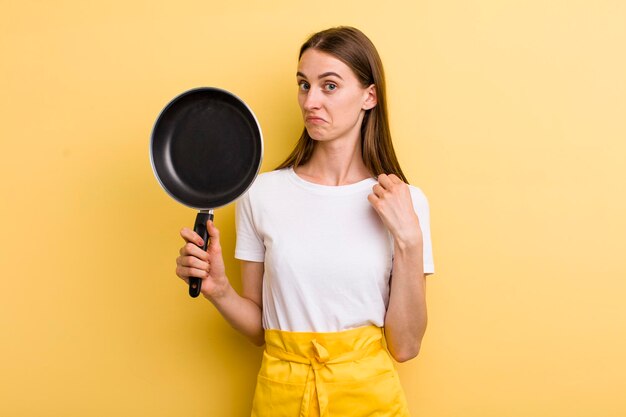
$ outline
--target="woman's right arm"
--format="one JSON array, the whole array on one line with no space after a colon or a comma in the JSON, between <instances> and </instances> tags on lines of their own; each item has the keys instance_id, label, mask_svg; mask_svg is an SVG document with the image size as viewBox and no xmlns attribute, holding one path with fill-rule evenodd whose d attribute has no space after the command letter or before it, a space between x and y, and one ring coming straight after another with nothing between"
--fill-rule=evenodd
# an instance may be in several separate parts
<instances>
[{"instance_id":1,"label":"woman's right arm","mask_svg":"<svg viewBox=\"0 0 626 417\"><path fill-rule=\"evenodd\" d=\"M264 269L264 262L258 262L242 261L241 267L242 279L242 295L238 294L231 285L226 275L219 238L219 231L210 220L207 224L210 241L206 252L200 247L203 243L199 235L190 229L185 228L181 230L181 235L186 243L180 251L180 255L177 259L176 275L188 283L190 277L197 277L202 279L201 293L213 303L218 310L231 326L249 338L254 344L261 346L264 342L264 330L262 326L262 281Z\"/></svg>"}]
</instances>

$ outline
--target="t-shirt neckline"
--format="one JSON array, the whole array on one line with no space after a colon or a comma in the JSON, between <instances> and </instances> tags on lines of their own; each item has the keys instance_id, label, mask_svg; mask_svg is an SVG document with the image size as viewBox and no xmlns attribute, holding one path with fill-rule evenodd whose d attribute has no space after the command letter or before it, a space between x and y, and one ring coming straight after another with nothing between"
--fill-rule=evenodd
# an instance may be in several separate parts
<instances>
[{"instance_id":1,"label":"t-shirt neckline","mask_svg":"<svg viewBox=\"0 0 626 417\"><path fill-rule=\"evenodd\" d=\"M368 189L370 189L377 181L373 178L367 178L352 184L340 185L335 186L319 184L308 181L299 176L291 166L285 169L288 176L292 182L301 187L320 194L335 195L341 195L350 194Z\"/></svg>"}]
</instances>

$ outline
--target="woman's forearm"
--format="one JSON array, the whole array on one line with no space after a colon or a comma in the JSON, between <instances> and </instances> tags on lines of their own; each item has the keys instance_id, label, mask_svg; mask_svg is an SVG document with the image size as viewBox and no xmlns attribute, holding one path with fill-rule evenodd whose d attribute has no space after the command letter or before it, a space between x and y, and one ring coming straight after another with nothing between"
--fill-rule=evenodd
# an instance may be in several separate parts
<instances>
[{"instance_id":1,"label":"woman's forearm","mask_svg":"<svg viewBox=\"0 0 626 417\"><path fill-rule=\"evenodd\" d=\"M413 358L418 354L427 324L427 313L425 295L425 282L423 269L423 242L421 241L407 245L395 241L394 258L389 303L385 319L385 332L388 348L393 357L399 362L403 362Z\"/></svg>"},{"instance_id":2,"label":"woman's forearm","mask_svg":"<svg viewBox=\"0 0 626 417\"><path fill-rule=\"evenodd\" d=\"M262 309L253 300L240 296L229 283L220 293L208 298L231 326L238 331L250 339L255 345L260 346L264 344L264 330L262 326Z\"/></svg>"}]
</instances>

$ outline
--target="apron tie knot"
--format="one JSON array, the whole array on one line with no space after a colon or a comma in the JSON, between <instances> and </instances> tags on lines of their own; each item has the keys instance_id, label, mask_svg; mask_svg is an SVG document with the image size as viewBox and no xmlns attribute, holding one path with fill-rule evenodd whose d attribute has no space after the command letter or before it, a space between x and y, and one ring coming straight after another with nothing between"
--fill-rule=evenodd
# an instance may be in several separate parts
<instances>
[{"instance_id":1,"label":"apron tie knot","mask_svg":"<svg viewBox=\"0 0 626 417\"><path fill-rule=\"evenodd\" d=\"M329 351L315 339L314 338L311 342L313 346L315 353L314 357L315 361L310 361L314 369L319 369L325 366L326 362L330 359Z\"/></svg>"}]
</instances>

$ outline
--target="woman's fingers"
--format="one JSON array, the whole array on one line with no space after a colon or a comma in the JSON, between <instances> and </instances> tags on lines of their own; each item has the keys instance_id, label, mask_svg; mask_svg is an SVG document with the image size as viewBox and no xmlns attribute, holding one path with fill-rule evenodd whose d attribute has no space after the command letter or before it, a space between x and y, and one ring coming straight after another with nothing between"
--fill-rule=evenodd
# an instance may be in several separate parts
<instances>
[{"instance_id":1,"label":"woman's fingers","mask_svg":"<svg viewBox=\"0 0 626 417\"><path fill-rule=\"evenodd\" d=\"M179 256L176 260L177 265L176 270L176 275L185 280L189 277L204 278L208 277L209 263L201 260L193 256Z\"/></svg>"},{"instance_id":2,"label":"woman's fingers","mask_svg":"<svg viewBox=\"0 0 626 417\"><path fill-rule=\"evenodd\" d=\"M380 174L377 179L379 184L386 190L390 190L393 186L395 184L392 180L389 175L384 174Z\"/></svg>"},{"instance_id":3,"label":"woman's fingers","mask_svg":"<svg viewBox=\"0 0 626 417\"><path fill-rule=\"evenodd\" d=\"M209 262L201 260L196 257L192 256L179 256L176 261L178 265L185 267L191 267L200 269L205 270L209 270Z\"/></svg>"},{"instance_id":4,"label":"woman's fingers","mask_svg":"<svg viewBox=\"0 0 626 417\"><path fill-rule=\"evenodd\" d=\"M397 180L404 184L398 177L392 174L388 175L384 174L380 174L378 177L378 183L373 186L373 194L380 199L385 198L388 194L396 192L396 188L398 184Z\"/></svg>"},{"instance_id":5,"label":"woman's fingers","mask_svg":"<svg viewBox=\"0 0 626 417\"><path fill-rule=\"evenodd\" d=\"M379 185L384 186L385 184L389 185L390 181L390 180L386 174L379 174L377 178L378 184L381 184Z\"/></svg>"},{"instance_id":6,"label":"woman's fingers","mask_svg":"<svg viewBox=\"0 0 626 417\"><path fill-rule=\"evenodd\" d=\"M382 185L378 184L375 184L373 187L373 193L379 198L383 198L385 194L386 190L385 189Z\"/></svg>"},{"instance_id":7,"label":"woman's fingers","mask_svg":"<svg viewBox=\"0 0 626 417\"><path fill-rule=\"evenodd\" d=\"M180 256L193 256L202 260L207 261L209 260L209 256L207 252L193 243L187 242L179 251Z\"/></svg>"},{"instance_id":8,"label":"woman's fingers","mask_svg":"<svg viewBox=\"0 0 626 417\"><path fill-rule=\"evenodd\" d=\"M207 271L201 269L186 267L178 265L176 268L176 275L182 279L188 282L188 278L192 277L197 278L203 279L208 277L209 275Z\"/></svg>"},{"instance_id":9,"label":"woman's fingers","mask_svg":"<svg viewBox=\"0 0 626 417\"><path fill-rule=\"evenodd\" d=\"M368 195L368 200L374 209L377 211L379 210L379 204L380 198L374 193Z\"/></svg>"},{"instance_id":10,"label":"woman's fingers","mask_svg":"<svg viewBox=\"0 0 626 417\"><path fill-rule=\"evenodd\" d=\"M216 248L220 248L220 233L219 231L212 221L208 220L206 224L207 230L210 238L209 241L209 245ZM181 237L187 242L195 244L197 246L202 246L204 242L200 236L196 232L192 230L187 228L183 228L180 232Z\"/></svg>"},{"instance_id":11,"label":"woman's fingers","mask_svg":"<svg viewBox=\"0 0 626 417\"><path fill-rule=\"evenodd\" d=\"M400 184L404 184L404 183L399 177L394 174L380 174L377 178L379 183L385 190L389 190L393 189L396 185Z\"/></svg>"},{"instance_id":12,"label":"woman's fingers","mask_svg":"<svg viewBox=\"0 0 626 417\"><path fill-rule=\"evenodd\" d=\"M404 181L400 178L394 174L389 174L388 177L393 183L398 184L404 184Z\"/></svg>"},{"instance_id":13,"label":"woman's fingers","mask_svg":"<svg viewBox=\"0 0 626 417\"><path fill-rule=\"evenodd\" d=\"M185 227L186 228L181 229L180 234L186 242L191 242L199 246L202 246L204 242L203 241L201 237L194 231L190 229Z\"/></svg>"}]
</instances>

